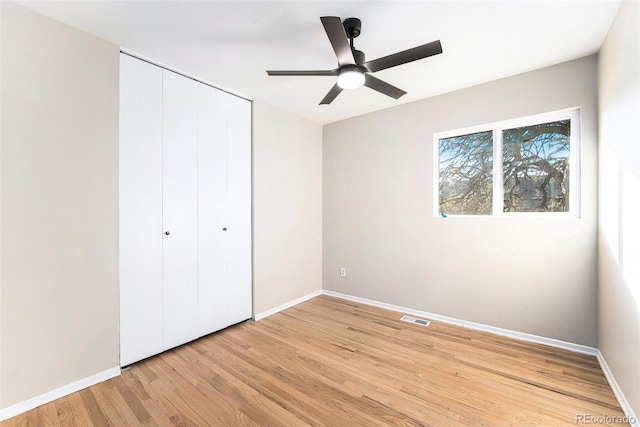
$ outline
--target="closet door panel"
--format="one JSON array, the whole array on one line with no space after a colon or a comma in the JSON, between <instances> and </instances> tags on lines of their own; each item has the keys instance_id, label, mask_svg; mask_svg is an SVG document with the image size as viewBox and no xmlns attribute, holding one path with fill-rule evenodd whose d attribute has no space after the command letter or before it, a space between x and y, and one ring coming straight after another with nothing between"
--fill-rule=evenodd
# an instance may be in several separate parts
<instances>
[{"instance_id":1,"label":"closet door panel","mask_svg":"<svg viewBox=\"0 0 640 427\"><path fill-rule=\"evenodd\" d=\"M252 163L251 144L251 103L245 100L231 96L226 99L227 122L227 168L228 254L228 323L233 324L247 319L252 316L252 257L251 204L252 176L251 167Z\"/></svg>"},{"instance_id":2,"label":"closet door panel","mask_svg":"<svg viewBox=\"0 0 640 427\"><path fill-rule=\"evenodd\" d=\"M198 129L198 222L199 296L199 334L202 336L221 329L229 325L227 321L227 232L227 216L226 197L227 177L226 156L226 125L225 98L230 95L203 84L199 94Z\"/></svg>"},{"instance_id":3,"label":"closet door panel","mask_svg":"<svg viewBox=\"0 0 640 427\"><path fill-rule=\"evenodd\" d=\"M165 70L163 74L163 204L163 272L164 294L164 339L165 349L171 348L194 339L198 337L198 276L197 236L198 228L197 185L198 181L197 166L198 148L197 144L198 100L198 83L192 80Z\"/></svg>"},{"instance_id":4,"label":"closet door panel","mask_svg":"<svg viewBox=\"0 0 640 427\"><path fill-rule=\"evenodd\" d=\"M119 199L120 221L119 227L120 263L120 365L125 366L163 351L162 235L162 69L121 53L120 60L120 126L119 167Z\"/></svg>"}]
</instances>

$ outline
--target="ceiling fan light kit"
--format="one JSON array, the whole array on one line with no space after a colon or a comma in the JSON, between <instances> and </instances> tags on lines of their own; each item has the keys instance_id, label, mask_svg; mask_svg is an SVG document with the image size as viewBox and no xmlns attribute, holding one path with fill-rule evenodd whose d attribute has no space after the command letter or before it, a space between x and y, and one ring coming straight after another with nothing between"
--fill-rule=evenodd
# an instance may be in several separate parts
<instances>
[{"instance_id":1,"label":"ceiling fan light kit","mask_svg":"<svg viewBox=\"0 0 640 427\"><path fill-rule=\"evenodd\" d=\"M340 69L338 73L337 82L338 86L343 89L355 89L363 86L365 82L365 71L359 67L355 65L346 65Z\"/></svg>"},{"instance_id":2,"label":"ceiling fan light kit","mask_svg":"<svg viewBox=\"0 0 640 427\"><path fill-rule=\"evenodd\" d=\"M343 89L354 89L365 86L390 97L397 99L403 96L406 92L373 76L372 73L442 53L440 40L370 61L365 61L365 54L354 47L353 40L361 34L361 21L357 18L346 18L343 23L339 17L326 16L320 18L338 61L338 68L331 70L301 70L267 71L268 76L337 76L337 81L319 105L329 104L340 94Z\"/></svg>"}]
</instances>

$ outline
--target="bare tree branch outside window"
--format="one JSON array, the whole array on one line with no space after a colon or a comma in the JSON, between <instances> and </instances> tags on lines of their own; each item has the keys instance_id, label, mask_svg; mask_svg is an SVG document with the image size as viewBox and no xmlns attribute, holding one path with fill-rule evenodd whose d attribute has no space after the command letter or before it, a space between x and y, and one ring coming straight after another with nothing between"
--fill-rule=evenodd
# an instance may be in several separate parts
<instances>
[{"instance_id":1,"label":"bare tree branch outside window","mask_svg":"<svg viewBox=\"0 0 640 427\"><path fill-rule=\"evenodd\" d=\"M490 215L492 210L493 184L493 138L492 131L482 132L440 139L439 144L439 196L441 213L456 215Z\"/></svg>"},{"instance_id":2,"label":"bare tree branch outside window","mask_svg":"<svg viewBox=\"0 0 640 427\"><path fill-rule=\"evenodd\" d=\"M504 212L562 212L569 211L569 161L570 119L554 122L503 130L503 187L504 201L503 208Z\"/></svg>"},{"instance_id":3,"label":"bare tree branch outside window","mask_svg":"<svg viewBox=\"0 0 640 427\"><path fill-rule=\"evenodd\" d=\"M496 131L501 137L502 159L494 159L494 131L490 130L438 139L439 181L439 208L442 215L491 215L494 209L500 211L500 206L493 206L494 185L493 179L494 167L502 169L503 189L503 212L569 212L569 186L570 176L569 163L571 119L556 121L507 129L497 127Z\"/></svg>"}]
</instances>

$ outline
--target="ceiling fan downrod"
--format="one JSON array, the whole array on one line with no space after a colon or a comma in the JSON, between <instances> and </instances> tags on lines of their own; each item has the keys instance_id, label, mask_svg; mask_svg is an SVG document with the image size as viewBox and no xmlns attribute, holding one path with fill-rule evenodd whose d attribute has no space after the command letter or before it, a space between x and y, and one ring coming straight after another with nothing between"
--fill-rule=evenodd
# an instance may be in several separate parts
<instances>
[{"instance_id":1,"label":"ceiling fan downrod","mask_svg":"<svg viewBox=\"0 0 640 427\"><path fill-rule=\"evenodd\" d=\"M357 65L362 65L365 61L365 54L361 51L357 50L354 45L354 39L358 37L361 33L361 20L357 18L348 18L343 21L343 26L348 39L350 43L350 47Z\"/></svg>"}]
</instances>

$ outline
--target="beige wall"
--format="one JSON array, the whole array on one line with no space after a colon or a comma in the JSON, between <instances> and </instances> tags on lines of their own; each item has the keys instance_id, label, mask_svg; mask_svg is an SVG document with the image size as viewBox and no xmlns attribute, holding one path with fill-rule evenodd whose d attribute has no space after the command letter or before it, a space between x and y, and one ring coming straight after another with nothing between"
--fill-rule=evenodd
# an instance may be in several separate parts
<instances>
[{"instance_id":1,"label":"beige wall","mask_svg":"<svg viewBox=\"0 0 640 427\"><path fill-rule=\"evenodd\" d=\"M2 65L1 228L2 296L1 321L2 407L6 407L111 368L118 364L118 47L11 3L2 1Z\"/></svg>"},{"instance_id":2,"label":"beige wall","mask_svg":"<svg viewBox=\"0 0 640 427\"><path fill-rule=\"evenodd\" d=\"M640 353L640 133L638 126L640 110L640 3L624 1L621 6L602 47L599 58L600 139L599 202L599 319L598 327L599 347L616 380L636 414L640 416L640 365L638 357Z\"/></svg>"},{"instance_id":3,"label":"beige wall","mask_svg":"<svg viewBox=\"0 0 640 427\"><path fill-rule=\"evenodd\" d=\"M597 91L596 86L596 57L582 59L327 125L323 128L323 288L347 294L466 320L591 346L596 346L596 260ZM582 107L581 180L582 218L434 218L433 137L434 133L578 106ZM347 267L347 277L339 277L339 267Z\"/></svg>"},{"instance_id":4,"label":"beige wall","mask_svg":"<svg viewBox=\"0 0 640 427\"><path fill-rule=\"evenodd\" d=\"M254 313L259 314L321 289L322 281L322 127L318 125L257 100L253 102L254 238Z\"/></svg>"}]
</instances>

